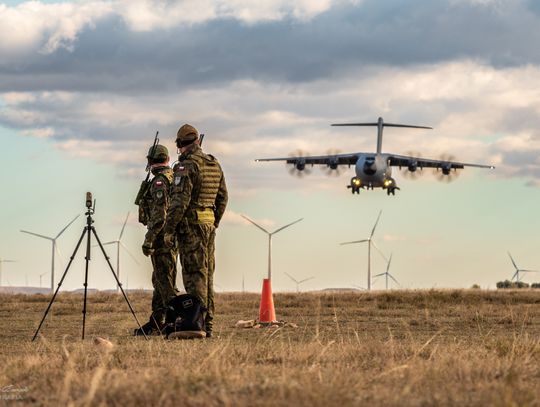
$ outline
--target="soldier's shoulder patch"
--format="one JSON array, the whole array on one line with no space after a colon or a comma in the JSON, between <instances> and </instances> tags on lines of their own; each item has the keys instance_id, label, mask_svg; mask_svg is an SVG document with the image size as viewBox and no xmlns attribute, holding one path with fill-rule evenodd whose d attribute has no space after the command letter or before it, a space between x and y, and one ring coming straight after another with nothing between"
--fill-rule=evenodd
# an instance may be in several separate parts
<instances>
[{"instance_id":1,"label":"soldier's shoulder patch","mask_svg":"<svg viewBox=\"0 0 540 407\"><path fill-rule=\"evenodd\" d=\"M156 193L156 197L159 199L163 198L164 194L165 193L161 190L158 190Z\"/></svg>"},{"instance_id":2,"label":"soldier's shoulder patch","mask_svg":"<svg viewBox=\"0 0 540 407\"><path fill-rule=\"evenodd\" d=\"M175 175L174 180L174 185L177 186L180 184L181 180L181 175Z\"/></svg>"},{"instance_id":3,"label":"soldier's shoulder patch","mask_svg":"<svg viewBox=\"0 0 540 407\"><path fill-rule=\"evenodd\" d=\"M161 179L156 179L155 181L154 179L153 185L154 189L161 189L165 187L165 182Z\"/></svg>"}]
</instances>

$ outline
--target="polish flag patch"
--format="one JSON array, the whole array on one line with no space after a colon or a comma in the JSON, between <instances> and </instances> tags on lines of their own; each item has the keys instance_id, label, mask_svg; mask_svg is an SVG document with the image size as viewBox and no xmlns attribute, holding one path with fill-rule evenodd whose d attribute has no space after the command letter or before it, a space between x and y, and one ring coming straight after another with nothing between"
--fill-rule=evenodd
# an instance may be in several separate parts
<instances>
[{"instance_id":1,"label":"polish flag patch","mask_svg":"<svg viewBox=\"0 0 540 407\"><path fill-rule=\"evenodd\" d=\"M164 184L163 183L161 180L157 180L159 181L156 181L156 186L160 186Z\"/></svg>"}]
</instances>

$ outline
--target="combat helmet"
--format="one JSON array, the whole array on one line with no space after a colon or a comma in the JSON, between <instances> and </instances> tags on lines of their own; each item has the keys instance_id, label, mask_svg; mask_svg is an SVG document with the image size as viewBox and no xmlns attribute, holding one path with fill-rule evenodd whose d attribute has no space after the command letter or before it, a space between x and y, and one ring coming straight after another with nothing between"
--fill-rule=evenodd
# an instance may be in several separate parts
<instances>
[{"instance_id":1,"label":"combat helmet","mask_svg":"<svg viewBox=\"0 0 540 407\"><path fill-rule=\"evenodd\" d=\"M196 128L188 124L183 124L180 128L177 133L176 142L177 146L180 147L186 146L192 143L198 139L199 133Z\"/></svg>"},{"instance_id":2,"label":"combat helmet","mask_svg":"<svg viewBox=\"0 0 540 407\"><path fill-rule=\"evenodd\" d=\"M169 157L169 153L167 147L163 145L157 144L157 145L150 147L150 148L147 155L147 159L152 162L163 162Z\"/></svg>"}]
</instances>

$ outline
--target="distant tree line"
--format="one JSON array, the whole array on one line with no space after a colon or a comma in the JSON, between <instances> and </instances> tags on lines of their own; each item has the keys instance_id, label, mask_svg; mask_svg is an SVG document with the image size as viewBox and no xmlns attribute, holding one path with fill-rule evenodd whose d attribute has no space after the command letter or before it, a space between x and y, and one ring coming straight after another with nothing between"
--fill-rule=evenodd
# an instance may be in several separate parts
<instances>
[{"instance_id":1,"label":"distant tree line","mask_svg":"<svg viewBox=\"0 0 540 407\"><path fill-rule=\"evenodd\" d=\"M534 283L530 284L520 281L516 282L508 281L510 280L507 280L503 281L498 281L496 285L498 289L513 289L532 288L536 288L536 289L540 288L540 283Z\"/></svg>"}]
</instances>

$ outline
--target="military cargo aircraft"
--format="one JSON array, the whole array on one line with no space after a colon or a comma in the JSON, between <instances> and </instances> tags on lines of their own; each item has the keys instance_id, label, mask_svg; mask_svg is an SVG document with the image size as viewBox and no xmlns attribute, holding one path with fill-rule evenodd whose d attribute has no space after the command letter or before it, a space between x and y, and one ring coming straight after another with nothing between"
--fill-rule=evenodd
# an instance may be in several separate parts
<instances>
[{"instance_id":1,"label":"military cargo aircraft","mask_svg":"<svg viewBox=\"0 0 540 407\"><path fill-rule=\"evenodd\" d=\"M291 166L292 171L301 174L307 171L316 164L327 168L329 172L338 171L340 166L354 166L356 175L352 177L348 186L353 194L359 194L361 189L372 190L377 187L386 190L388 195L395 195L395 191L400 189L392 175L392 166L406 169L407 173L414 174L419 170L426 168L432 168L440 171L441 179L451 180L452 175L467 166L472 167L493 169L495 166L456 162L449 158L444 158L439 160L422 158L418 156L407 156L382 152L383 127L415 128L420 129L432 129L431 127L385 123L380 116L376 123L355 123L333 124L331 126L377 126L377 148L375 153L367 153L361 152L342 154L337 153L317 156L304 156L299 152L289 157L283 158L261 158L254 161L284 161Z\"/></svg>"}]
</instances>

